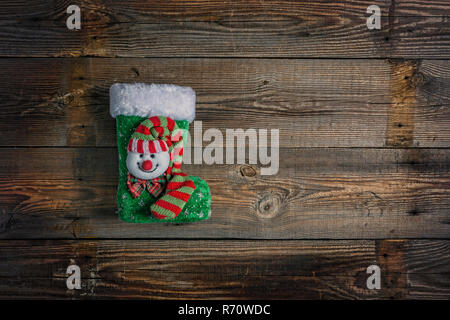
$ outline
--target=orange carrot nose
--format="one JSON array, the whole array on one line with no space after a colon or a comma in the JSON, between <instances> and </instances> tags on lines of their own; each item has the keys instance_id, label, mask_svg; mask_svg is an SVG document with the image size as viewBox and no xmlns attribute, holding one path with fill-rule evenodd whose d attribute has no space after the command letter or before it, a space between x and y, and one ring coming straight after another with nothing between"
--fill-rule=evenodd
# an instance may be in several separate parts
<instances>
[{"instance_id":1,"label":"orange carrot nose","mask_svg":"<svg viewBox=\"0 0 450 320\"><path fill-rule=\"evenodd\" d=\"M147 171L152 169L153 165L151 161L149 160L147 160L143 162L141 167L143 167L141 168Z\"/></svg>"}]
</instances>

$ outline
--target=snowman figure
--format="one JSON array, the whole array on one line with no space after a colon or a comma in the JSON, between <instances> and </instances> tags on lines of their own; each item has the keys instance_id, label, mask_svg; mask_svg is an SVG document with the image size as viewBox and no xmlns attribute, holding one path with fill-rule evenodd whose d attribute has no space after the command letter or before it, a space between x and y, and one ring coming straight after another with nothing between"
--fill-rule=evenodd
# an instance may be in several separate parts
<instances>
[{"instance_id":1,"label":"snowman figure","mask_svg":"<svg viewBox=\"0 0 450 320\"><path fill-rule=\"evenodd\" d=\"M168 117L160 116L155 116L144 120L140 123L132 135L128 145L128 152L126 163L129 172L127 184L130 192L134 198L138 198L145 190L158 200L150 206L151 215L159 219L173 219L180 213L196 188L192 179L181 171L181 165L183 150L182 138L181 131L176 124L174 120Z\"/></svg>"},{"instance_id":2,"label":"snowman figure","mask_svg":"<svg viewBox=\"0 0 450 320\"><path fill-rule=\"evenodd\" d=\"M126 162L127 167L130 174L139 179L150 180L162 176L169 166L170 158L168 151L162 151L157 153L153 153L149 154L130 151L128 151Z\"/></svg>"}]
</instances>

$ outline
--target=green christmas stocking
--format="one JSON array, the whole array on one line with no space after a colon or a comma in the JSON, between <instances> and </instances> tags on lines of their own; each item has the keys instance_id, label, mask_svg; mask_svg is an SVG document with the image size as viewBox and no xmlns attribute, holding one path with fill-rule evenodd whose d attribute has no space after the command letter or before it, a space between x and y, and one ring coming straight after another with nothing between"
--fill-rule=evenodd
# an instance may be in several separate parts
<instances>
[{"instance_id":1,"label":"green christmas stocking","mask_svg":"<svg viewBox=\"0 0 450 320\"><path fill-rule=\"evenodd\" d=\"M195 93L191 88L172 85L149 85L141 83L134 84L114 84L110 89L110 114L116 119L117 131L117 142L119 157L119 181L117 199L119 218L126 222L143 223L171 222L175 223L192 222L206 219L210 217L210 209L211 199L209 187L205 181L195 176L190 176L183 172L181 168L184 142L186 141L189 125L195 117Z\"/></svg>"}]
</instances>

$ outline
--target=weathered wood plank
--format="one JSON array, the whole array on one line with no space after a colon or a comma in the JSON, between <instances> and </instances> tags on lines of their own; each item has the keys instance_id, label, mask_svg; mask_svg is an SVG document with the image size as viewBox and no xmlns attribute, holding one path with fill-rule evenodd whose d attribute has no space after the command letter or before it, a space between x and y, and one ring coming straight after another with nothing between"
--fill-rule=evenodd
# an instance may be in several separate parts
<instances>
[{"instance_id":1,"label":"weathered wood plank","mask_svg":"<svg viewBox=\"0 0 450 320\"><path fill-rule=\"evenodd\" d=\"M156 224L150 225L127 224L118 220L115 199L117 184L117 149L111 148L1 148L0 153L0 201L1 205L0 238L15 238L193 238L324 239L449 238L450 233L450 218L448 209L450 205L450 149L366 149L326 148L280 149L279 172L273 176L260 176L260 165L184 165L185 172L202 177L209 183L212 193L212 218L205 222L180 226Z\"/></svg>"},{"instance_id":2,"label":"weathered wood plank","mask_svg":"<svg viewBox=\"0 0 450 320\"><path fill-rule=\"evenodd\" d=\"M90 241L0 241L0 297L9 299L16 298L100 299L107 298L198 299L202 298L289 299L399 299L420 296L424 298L448 299L450 292L450 261L448 240L436 241L417 240L411 241L250 241L141 240L117 241L112 240ZM66 290L66 268L71 264L77 264L81 270L81 290ZM382 290L370 290L366 288L367 267L374 264L381 266Z\"/></svg>"},{"instance_id":3,"label":"weathered wood plank","mask_svg":"<svg viewBox=\"0 0 450 320\"><path fill-rule=\"evenodd\" d=\"M35 1L31 4L22 0L3 3L0 9L1 27L0 42L0 56L69 57L75 56L130 57L193 57L213 57L345 57L358 58L362 57L435 58L449 58L450 34L448 20L450 5L447 1L437 0L422 2L401 0L391 1L372 0L320 1L247 1L243 2L229 1L134 1L90 0L79 3L82 14L81 31L69 31L66 26L66 8L73 3L67 0ZM376 4L382 9L382 30L368 30L366 20L370 15L366 13L367 7Z\"/></svg>"},{"instance_id":4,"label":"weathered wood plank","mask_svg":"<svg viewBox=\"0 0 450 320\"><path fill-rule=\"evenodd\" d=\"M450 250L448 241L443 242L435 241L426 241L414 240L408 244L407 252L405 256L408 267L407 283L411 288L408 293L408 297L412 299L429 299L433 296L440 296L448 300L450 297L449 287L450 289L450 274L449 270L450 260Z\"/></svg>"},{"instance_id":5,"label":"weathered wood plank","mask_svg":"<svg viewBox=\"0 0 450 320\"><path fill-rule=\"evenodd\" d=\"M116 146L115 123L109 114L109 86L115 82L139 82L172 83L191 86L197 91L197 119L203 121L203 129L216 128L224 133L227 128L280 129L280 147L450 147L450 61L313 60L275 59L94 59L87 58L70 59L0 59L0 92L2 96L0 103L0 146Z\"/></svg>"}]
</instances>

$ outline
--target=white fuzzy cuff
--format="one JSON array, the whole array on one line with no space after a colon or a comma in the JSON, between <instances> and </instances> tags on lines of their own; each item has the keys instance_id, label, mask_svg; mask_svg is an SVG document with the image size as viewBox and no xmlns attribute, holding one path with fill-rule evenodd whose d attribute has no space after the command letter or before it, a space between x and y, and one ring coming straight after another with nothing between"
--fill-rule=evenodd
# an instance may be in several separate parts
<instances>
[{"instance_id":1,"label":"white fuzzy cuff","mask_svg":"<svg viewBox=\"0 0 450 320\"><path fill-rule=\"evenodd\" d=\"M196 96L193 88L167 84L153 84L149 85L144 83L135 83L131 84L117 83L110 86L110 115L114 118L120 115L132 115L144 117L159 116L166 116L176 120L185 120L192 122L195 117L195 108Z\"/></svg>"}]
</instances>

